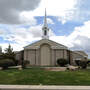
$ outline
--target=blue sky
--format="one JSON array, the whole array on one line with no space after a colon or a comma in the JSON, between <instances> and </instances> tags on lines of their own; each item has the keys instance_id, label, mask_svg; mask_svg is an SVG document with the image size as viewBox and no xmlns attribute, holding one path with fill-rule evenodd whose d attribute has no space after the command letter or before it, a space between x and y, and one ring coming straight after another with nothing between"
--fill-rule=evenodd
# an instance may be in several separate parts
<instances>
[{"instance_id":1,"label":"blue sky","mask_svg":"<svg viewBox=\"0 0 90 90\"><path fill-rule=\"evenodd\" d=\"M90 44L89 46L90 40L90 0L12 0L0 0L0 40L0 46L2 46L3 50L9 45L7 44L11 44L14 50L17 51L22 50L24 46L41 39L42 33L42 29L44 17L45 9L46 7L47 13L47 18L48 26L50 30L49 33L50 39L55 41L68 47L69 49L74 50L82 50L86 52L89 56L90 59Z\"/></svg>"}]
</instances>

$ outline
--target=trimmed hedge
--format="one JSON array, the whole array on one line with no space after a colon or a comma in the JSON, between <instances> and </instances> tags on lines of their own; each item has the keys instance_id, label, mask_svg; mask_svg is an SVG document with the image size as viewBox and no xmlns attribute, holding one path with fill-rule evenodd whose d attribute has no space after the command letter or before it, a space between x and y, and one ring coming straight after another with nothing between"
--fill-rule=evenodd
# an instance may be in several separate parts
<instances>
[{"instance_id":1,"label":"trimmed hedge","mask_svg":"<svg viewBox=\"0 0 90 90\"><path fill-rule=\"evenodd\" d=\"M61 58L62 59L57 59L57 64L62 67L66 65L67 63L68 65L68 60Z\"/></svg>"},{"instance_id":2,"label":"trimmed hedge","mask_svg":"<svg viewBox=\"0 0 90 90\"><path fill-rule=\"evenodd\" d=\"M6 69L10 66L14 66L15 64L13 60L7 59L2 59L4 60L0 60L0 67L3 67L3 69Z\"/></svg>"}]
</instances>

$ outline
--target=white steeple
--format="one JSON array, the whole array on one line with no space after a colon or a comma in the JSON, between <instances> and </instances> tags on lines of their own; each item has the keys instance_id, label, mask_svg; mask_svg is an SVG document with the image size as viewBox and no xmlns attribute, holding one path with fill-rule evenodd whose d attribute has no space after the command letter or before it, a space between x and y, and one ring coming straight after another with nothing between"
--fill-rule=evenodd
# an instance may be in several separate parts
<instances>
[{"instance_id":1,"label":"white steeple","mask_svg":"<svg viewBox=\"0 0 90 90\"><path fill-rule=\"evenodd\" d=\"M47 18L46 11L46 7L45 9L45 15L44 20L44 24L42 28L42 39L49 39L49 29L47 23Z\"/></svg>"}]
</instances>

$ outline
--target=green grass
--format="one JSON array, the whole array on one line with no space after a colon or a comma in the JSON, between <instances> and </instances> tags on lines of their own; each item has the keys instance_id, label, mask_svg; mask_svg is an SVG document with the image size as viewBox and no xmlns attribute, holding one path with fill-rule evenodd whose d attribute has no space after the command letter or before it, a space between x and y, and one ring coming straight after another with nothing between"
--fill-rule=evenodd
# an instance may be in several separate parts
<instances>
[{"instance_id":1,"label":"green grass","mask_svg":"<svg viewBox=\"0 0 90 90\"><path fill-rule=\"evenodd\" d=\"M25 69L20 71L15 69L6 70L2 71L0 71L0 84L10 84L14 85L12 84L23 85L41 85L39 84L46 85L90 85L90 70L86 70L74 71L66 71L60 72L50 71L46 71L39 68L33 68L29 69Z\"/></svg>"}]
</instances>

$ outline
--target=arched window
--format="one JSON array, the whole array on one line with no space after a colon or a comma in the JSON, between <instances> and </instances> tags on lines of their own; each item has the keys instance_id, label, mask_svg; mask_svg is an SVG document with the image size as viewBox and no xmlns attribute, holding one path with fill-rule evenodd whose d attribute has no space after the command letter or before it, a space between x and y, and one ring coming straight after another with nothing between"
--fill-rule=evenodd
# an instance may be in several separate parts
<instances>
[{"instance_id":1,"label":"arched window","mask_svg":"<svg viewBox=\"0 0 90 90\"><path fill-rule=\"evenodd\" d=\"M45 29L44 34L45 35L47 35L47 31Z\"/></svg>"}]
</instances>

